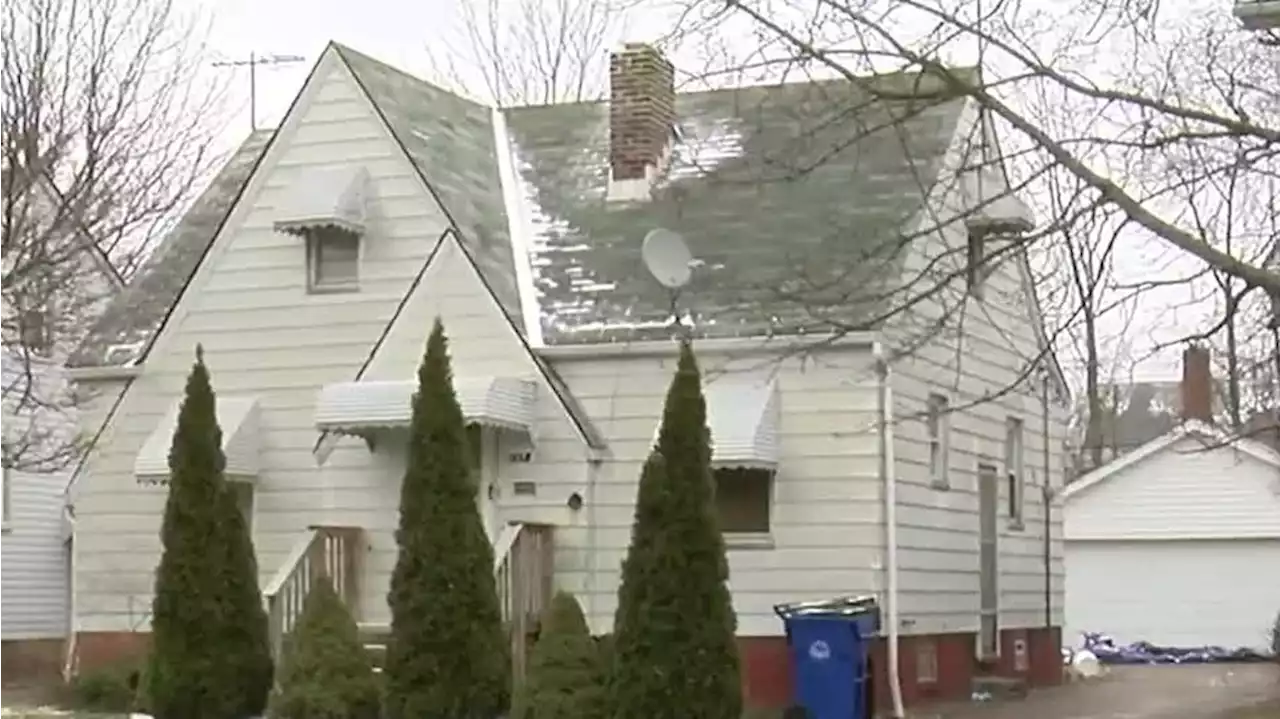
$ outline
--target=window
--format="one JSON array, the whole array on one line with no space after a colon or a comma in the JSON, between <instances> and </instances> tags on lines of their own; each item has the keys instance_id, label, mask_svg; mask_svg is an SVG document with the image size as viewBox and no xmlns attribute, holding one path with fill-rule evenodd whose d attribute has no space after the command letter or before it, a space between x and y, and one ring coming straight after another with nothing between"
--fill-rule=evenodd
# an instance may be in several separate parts
<instances>
[{"instance_id":1,"label":"window","mask_svg":"<svg viewBox=\"0 0 1280 719\"><path fill-rule=\"evenodd\" d=\"M50 315L43 309L33 309L23 313L19 317L22 341L23 345L28 352L39 355L49 354L52 349L52 329L50 325Z\"/></svg>"},{"instance_id":2,"label":"window","mask_svg":"<svg viewBox=\"0 0 1280 719\"><path fill-rule=\"evenodd\" d=\"M237 506L244 520L246 528L252 533L254 510L254 495L253 486L251 483L239 481L231 481L226 484L235 496Z\"/></svg>"},{"instance_id":3,"label":"window","mask_svg":"<svg viewBox=\"0 0 1280 719\"><path fill-rule=\"evenodd\" d=\"M983 296L983 284L987 274L985 250L985 232L970 230L967 237L966 268L965 266L967 288L972 296L981 300Z\"/></svg>"},{"instance_id":4,"label":"window","mask_svg":"<svg viewBox=\"0 0 1280 719\"><path fill-rule=\"evenodd\" d=\"M1024 517L1025 493L1026 481L1024 461L1024 422L1021 418L1009 417L1006 421L1005 454L1005 468L1008 485L1007 493L1009 521L1011 526L1018 528L1023 527Z\"/></svg>"},{"instance_id":5,"label":"window","mask_svg":"<svg viewBox=\"0 0 1280 719\"><path fill-rule=\"evenodd\" d=\"M930 394L927 401L927 415L926 419L928 440L930 481L936 488L949 489L948 463L949 459L950 422L949 401L944 395Z\"/></svg>"},{"instance_id":6,"label":"window","mask_svg":"<svg viewBox=\"0 0 1280 719\"><path fill-rule=\"evenodd\" d=\"M774 472L765 469L749 468L722 468L714 471L715 491L715 505L722 532L729 535L767 535L771 528L771 498Z\"/></svg>"},{"instance_id":7,"label":"window","mask_svg":"<svg viewBox=\"0 0 1280 719\"><path fill-rule=\"evenodd\" d=\"M9 526L9 522L13 522L13 467L0 467L0 530Z\"/></svg>"},{"instance_id":8,"label":"window","mask_svg":"<svg viewBox=\"0 0 1280 719\"><path fill-rule=\"evenodd\" d=\"M310 229L306 236L308 275L308 291L312 293L351 291L358 289L359 273L360 237L354 233L331 226Z\"/></svg>"},{"instance_id":9,"label":"window","mask_svg":"<svg viewBox=\"0 0 1280 719\"><path fill-rule=\"evenodd\" d=\"M938 662L936 641L925 637L915 639L916 667L916 679L918 684L936 684L938 680Z\"/></svg>"}]
</instances>

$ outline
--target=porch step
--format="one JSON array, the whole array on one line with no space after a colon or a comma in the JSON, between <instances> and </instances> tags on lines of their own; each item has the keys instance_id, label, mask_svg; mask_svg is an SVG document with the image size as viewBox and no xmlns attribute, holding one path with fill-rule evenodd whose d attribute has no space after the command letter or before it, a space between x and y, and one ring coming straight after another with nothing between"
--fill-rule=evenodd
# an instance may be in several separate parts
<instances>
[{"instance_id":1,"label":"porch step","mask_svg":"<svg viewBox=\"0 0 1280 719\"><path fill-rule=\"evenodd\" d=\"M369 657L375 673L381 673L385 660L390 629L389 624L368 623L362 622L357 624L361 643Z\"/></svg>"},{"instance_id":2,"label":"porch step","mask_svg":"<svg viewBox=\"0 0 1280 719\"><path fill-rule=\"evenodd\" d=\"M986 674L973 676L971 683L973 695L984 695L991 699L999 699L1022 698L1027 695L1027 683L1025 679L1017 677L1010 677Z\"/></svg>"}]
</instances>

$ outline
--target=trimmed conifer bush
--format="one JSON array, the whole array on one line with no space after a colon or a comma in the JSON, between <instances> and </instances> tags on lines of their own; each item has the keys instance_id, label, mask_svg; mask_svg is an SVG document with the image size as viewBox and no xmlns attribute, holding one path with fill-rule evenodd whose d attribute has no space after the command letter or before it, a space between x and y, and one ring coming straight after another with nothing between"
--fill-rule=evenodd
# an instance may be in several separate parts
<instances>
[{"instance_id":1,"label":"trimmed conifer bush","mask_svg":"<svg viewBox=\"0 0 1280 719\"><path fill-rule=\"evenodd\" d=\"M487 719L505 712L510 698L510 663L493 574L493 553L476 504L477 481L470 468L470 449L463 415L453 389L447 342L442 324L436 320L418 374L419 389L413 397L407 468L402 484L399 527L396 534L399 551L388 596L392 619L384 669L386 688L384 711L387 719Z\"/></svg>"},{"instance_id":2,"label":"trimmed conifer bush","mask_svg":"<svg viewBox=\"0 0 1280 719\"><path fill-rule=\"evenodd\" d=\"M152 613L151 649L142 677L140 702L158 719L236 719L261 713L272 678L265 615L262 611L252 546L244 521L232 521L227 509L236 505L223 475L225 465L212 388L200 349L188 379L169 457L169 487L161 533L163 549L156 576ZM258 609L248 607L251 595Z\"/></svg>"},{"instance_id":3,"label":"trimmed conifer bush","mask_svg":"<svg viewBox=\"0 0 1280 719\"><path fill-rule=\"evenodd\" d=\"M649 719L697 717L701 719L741 719L742 701L736 638L736 620L727 586L728 570L723 540L714 515L709 433L699 371L690 345L685 342L667 398L657 445L641 473L631 543L623 565L612 644L613 662L607 697L609 716L614 719Z\"/></svg>"},{"instance_id":4,"label":"trimmed conifer bush","mask_svg":"<svg viewBox=\"0 0 1280 719\"><path fill-rule=\"evenodd\" d=\"M558 591L543 614L538 638L530 654L527 674L513 704L512 719L602 719L603 686L601 682L601 655L595 640L590 634L581 607L572 594Z\"/></svg>"},{"instance_id":5,"label":"trimmed conifer bush","mask_svg":"<svg viewBox=\"0 0 1280 719\"><path fill-rule=\"evenodd\" d=\"M280 688L271 703L272 719L377 719L380 712L379 690L369 657L361 643L356 623L326 577L317 579L308 595L297 624L286 641L279 672Z\"/></svg>"}]
</instances>

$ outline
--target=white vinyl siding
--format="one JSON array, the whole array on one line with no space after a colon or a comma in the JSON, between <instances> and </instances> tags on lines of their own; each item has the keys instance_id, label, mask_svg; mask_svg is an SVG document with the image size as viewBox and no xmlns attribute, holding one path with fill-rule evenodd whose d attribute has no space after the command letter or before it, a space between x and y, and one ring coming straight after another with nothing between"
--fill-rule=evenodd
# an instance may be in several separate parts
<instances>
[{"instance_id":1,"label":"white vinyl siding","mask_svg":"<svg viewBox=\"0 0 1280 719\"><path fill-rule=\"evenodd\" d=\"M35 474L6 471L6 508L10 513L0 543L0 567L3 601L2 623L4 640L59 638L65 636L68 616L68 556L63 514L66 477L62 474Z\"/></svg>"}]
</instances>

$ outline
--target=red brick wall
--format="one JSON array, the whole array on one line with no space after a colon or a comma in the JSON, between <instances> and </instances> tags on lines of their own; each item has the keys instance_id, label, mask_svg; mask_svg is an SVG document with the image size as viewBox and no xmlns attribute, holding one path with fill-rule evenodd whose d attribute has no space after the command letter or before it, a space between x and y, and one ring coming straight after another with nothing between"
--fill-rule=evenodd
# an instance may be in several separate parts
<instances>
[{"instance_id":1,"label":"red brick wall","mask_svg":"<svg viewBox=\"0 0 1280 719\"><path fill-rule=\"evenodd\" d=\"M5 685L43 683L60 678L63 661L64 639L7 640L0 643L0 671Z\"/></svg>"},{"instance_id":2,"label":"red brick wall","mask_svg":"<svg viewBox=\"0 0 1280 719\"><path fill-rule=\"evenodd\" d=\"M977 669L974 653L975 638L972 633L900 636L899 647L899 681L905 706L919 706L933 702L966 699L971 695L971 683ZM741 637L739 641L746 706L756 708L773 708L789 706L792 694L792 672L785 637ZM1060 649L1060 630L1056 628L1004 629L1001 636L1001 657L995 671L1000 675L1025 677L1030 686L1048 686L1062 682L1062 667ZM881 638L873 641L870 660L873 679L871 703L874 711L887 710L890 705L886 642ZM937 659L937 681L923 683L918 676L918 649L927 642L933 642ZM1026 669L1016 669L1016 646L1021 641L1025 652Z\"/></svg>"},{"instance_id":3,"label":"red brick wall","mask_svg":"<svg viewBox=\"0 0 1280 719\"><path fill-rule=\"evenodd\" d=\"M77 635L76 649L78 661L78 671L83 672L99 669L123 662L141 660L147 650L149 643L149 633L137 632L82 632Z\"/></svg>"},{"instance_id":4,"label":"red brick wall","mask_svg":"<svg viewBox=\"0 0 1280 719\"><path fill-rule=\"evenodd\" d=\"M899 677L904 703L909 707L937 701L963 699L969 696L976 667L973 633L899 637ZM739 644L745 705L754 708L781 708L791 704L793 681L788 646L784 637L739 637ZM1001 675L1026 677L1031 686L1053 685L1062 681L1059 628L1005 629L1001 637L1002 655L996 669ZM149 634L134 632L80 633L77 645L81 672L123 661L140 658L146 651ZM872 708L878 710L886 709L890 703L885 640L879 639L873 641L870 660L873 677ZM933 641L937 656L937 682L922 683L917 676L919 645ZM1021 672L1015 667L1016 645L1020 640L1024 643L1027 666ZM6 642L5 675L9 670L8 647Z\"/></svg>"}]
</instances>

